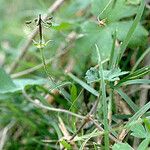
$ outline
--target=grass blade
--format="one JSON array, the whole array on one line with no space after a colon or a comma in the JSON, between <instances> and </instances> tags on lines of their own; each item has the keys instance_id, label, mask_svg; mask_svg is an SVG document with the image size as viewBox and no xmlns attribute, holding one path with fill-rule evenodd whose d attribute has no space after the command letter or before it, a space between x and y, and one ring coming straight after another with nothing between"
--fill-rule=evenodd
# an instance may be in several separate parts
<instances>
[{"instance_id":1,"label":"grass blade","mask_svg":"<svg viewBox=\"0 0 150 150\"><path fill-rule=\"evenodd\" d=\"M117 86L123 83L124 82L129 81L127 80L132 80L140 78L144 76L145 76L145 75L150 73L150 66L146 66L142 68L137 70L133 73L128 75L119 81L119 83L115 86Z\"/></svg>"},{"instance_id":2,"label":"grass blade","mask_svg":"<svg viewBox=\"0 0 150 150\"><path fill-rule=\"evenodd\" d=\"M150 53L150 48L148 48L141 56L137 61L132 69L130 73L131 74L135 71L137 67L147 54Z\"/></svg>"},{"instance_id":3,"label":"grass blade","mask_svg":"<svg viewBox=\"0 0 150 150\"><path fill-rule=\"evenodd\" d=\"M98 91L97 91L86 83L81 80L75 76L71 73L68 73L68 76L73 79L73 80L79 84L88 91L94 95L98 97L99 95Z\"/></svg>"},{"instance_id":4,"label":"grass blade","mask_svg":"<svg viewBox=\"0 0 150 150\"><path fill-rule=\"evenodd\" d=\"M140 117L146 113L150 108L150 102L149 102L141 108L131 117L129 121L126 125L125 127L129 127L131 123L135 121Z\"/></svg>"},{"instance_id":5,"label":"grass blade","mask_svg":"<svg viewBox=\"0 0 150 150\"><path fill-rule=\"evenodd\" d=\"M118 87L126 85L139 84L150 84L150 80L146 79L138 79L134 80L129 80L115 86Z\"/></svg>"},{"instance_id":6,"label":"grass blade","mask_svg":"<svg viewBox=\"0 0 150 150\"><path fill-rule=\"evenodd\" d=\"M115 44L117 37L117 31L115 31L113 35L113 42L111 51L109 65L109 69L112 69L113 68L115 64L114 63L116 62L114 54L115 54Z\"/></svg>"},{"instance_id":7,"label":"grass blade","mask_svg":"<svg viewBox=\"0 0 150 150\"><path fill-rule=\"evenodd\" d=\"M104 76L102 62L100 52L98 46L96 45L97 54L98 56L99 72L101 78L101 82L100 93L102 90L102 102L103 108L102 106L103 112L104 126L105 134L104 132L104 137L105 149L108 150L109 150L109 129L107 115L108 117L108 111L106 97L106 89L105 85Z\"/></svg>"},{"instance_id":8,"label":"grass blade","mask_svg":"<svg viewBox=\"0 0 150 150\"><path fill-rule=\"evenodd\" d=\"M145 0L142 0L141 3L140 7L139 8L136 16L132 24L132 25L129 30L125 39L121 45L119 52L117 64L118 65L120 61L127 46L136 28L142 16L144 10L145 4Z\"/></svg>"},{"instance_id":9,"label":"grass blade","mask_svg":"<svg viewBox=\"0 0 150 150\"><path fill-rule=\"evenodd\" d=\"M118 89L115 89L118 93L126 102L132 109L134 112L137 112L139 109L137 105L125 94L122 90L117 88Z\"/></svg>"}]
</instances>

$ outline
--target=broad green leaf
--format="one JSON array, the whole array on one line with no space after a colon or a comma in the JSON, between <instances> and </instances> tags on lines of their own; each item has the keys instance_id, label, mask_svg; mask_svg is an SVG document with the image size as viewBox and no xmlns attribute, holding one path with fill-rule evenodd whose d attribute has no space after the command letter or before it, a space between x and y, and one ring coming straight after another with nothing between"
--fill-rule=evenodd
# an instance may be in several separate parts
<instances>
[{"instance_id":1,"label":"broad green leaf","mask_svg":"<svg viewBox=\"0 0 150 150\"><path fill-rule=\"evenodd\" d=\"M147 133L145 129L142 124L136 124L132 126L131 129L132 133L130 134L138 138L146 138L147 137Z\"/></svg>"},{"instance_id":2,"label":"broad green leaf","mask_svg":"<svg viewBox=\"0 0 150 150\"><path fill-rule=\"evenodd\" d=\"M65 18L66 20L71 19L72 19L77 16L77 13L85 9L90 5L91 1L89 0L71 0L66 3L68 5L62 5L64 6L60 8L59 13L59 17L62 17L63 19Z\"/></svg>"},{"instance_id":3,"label":"broad green leaf","mask_svg":"<svg viewBox=\"0 0 150 150\"><path fill-rule=\"evenodd\" d=\"M109 13L108 18L109 22L112 22L120 20L120 19L129 17L135 15L137 11L138 7L136 6L130 5L126 3L126 0L117 0L115 4L114 3L114 8L112 8L112 10L110 14Z\"/></svg>"},{"instance_id":4,"label":"broad green leaf","mask_svg":"<svg viewBox=\"0 0 150 150\"><path fill-rule=\"evenodd\" d=\"M43 84L47 82L47 80L43 79L14 79L13 81L17 87L21 90L28 86L35 85L39 85Z\"/></svg>"},{"instance_id":5,"label":"broad green leaf","mask_svg":"<svg viewBox=\"0 0 150 150\"><path fill-rule=\"evenodd\" d=\"M121 19L122 18L123 18L127 17L132 16L137 12L137 8L139 7L131 5L130 5L126 3L126 0L119 0L115 2L114 0L93 0L92 3L92 13L97 16L100 14L101 14L100 17L103 18L107 18L108 21L111 22L117 21ZM107 6L107 9L105 9L106 8ZM109 3L109 7L108 5ZM104 8L105 10L104 12Z\"/></svg>"},{"instance_id":6,"label":"broad green leaf","mask_svg":"<svg viewBox=\"0 0 150 150\"><path fill-rule=\"evenodd\" d=\"M11 92L15 92L15 91L19 90L19 89L12 80L8 74L7 76L7 74L2 67L1 69L0 67L0 93L3 94Z\"/></svg>"},{"instance_id":7,"label":"broad green leaf","mask_svg":"<svg viewBox=\"0 0 150 150\"><path fill-rule=\"evenodd\" d=\"M129 144L125 143L116 143L118 144L114 144L112 148L112 150L133 150L133 149Z\"/></svg>"},{"instance_id":8,"label":"broad green leaf","mask_svg":"<svg viewBox=\"0 0 150 150\"><path fill-rule=\"evenodd\" d=\"M117 39L121 41L123 41L125 38L128 31L132 24L132 21L125 21L117 22L109 24L104 27L101 27L94 22L90 21L86 21L85 23L81 25L82 29L82 32L84 36L76 41L75 50L75 56L78 61L78 59L82 60L85 58L92 53L92 59L91 59L95 64L96 62L96 54L93 47L94 47L95 42L101 48L102 54L102 59L105 59L110 57L113 41L112 37L112 33L114 33L117 29ZM146 41L148 33L143 27L139 24L132 37L129 43L129 47L140 46L142 46Z\"/></svg>"},{"instance_id":9,"label":"broad green leaf","mask_svg":"<svg viewBox=\"0 0 150 150\"><path fill-rule=\"evenodd\" d=\"M132 25L130 26L132 27L130 27L128 32L127 33L125 38L122 43L120 47L118 56L117 65L119 64L122 57L126 49L129 44L129 42L130 42L133 35L134 33L135 35L135 30L136 30L142 16L145 6L145 1L143 0L140 5L136 14L135 20L134 18Z\"/></svg>"},{"instance_id":10,"label":"broad green leaf","mask_svg":"<svg viewBox=\"0 0 150 150\"><path fill-rule=\"evenodd\" d=\"M112 81L116 81L120 79L119 77L128 73L128 72L125 71L121 72L122 71L118 68L115 68L110 70L106 70L102 71L104 72L104 80L112 82ZM91 67L86 73L85 80L86 78L88 84L89 83L100 81L101 77L99 76L98 69Z\"/></svg>"},{"instance_id":11,"label":"broad green leaf","mask_svg":"<svg viewBox=\"0 0 150 150\"><path fill-rule=\"evenodd\" d=\"M81 25L82 32L84 36L78 40L77 40L75 48L76 52L80 52L80 57L78 54L77 59L80 59L78 58L82 57L81 60L84 58L82 56L88 56L91 52L92 54L91 62L92 61L96 63L97 61L97 56L94 48L95 42L102 50L102 60L103 60L109 57L113 41L111 31L109 28L105 27L101 27L96 23L91 21L87 21Z\"/></svg>"},{"instance_id":12,"label":"broad green leaf","mask_svg":"<svg viewBox=\"0 0 150 150\"><path fill-rule=\"evenodd\" d=\"M119 77L123 75L128 74L128 72L126 71L121 72L121 69L117 68L113 68L115 69L112 69L106 72L105 70L104 73L105 75L104 76L106 80L110 81L114 81L119 80Z\"/></svg>"},{"instance_id":13,"label":"broad green leaf","mask_svg":"<svg viewBox=\"0 0 150 150\"><path fill-rule=\"evenodd\" d=\"M12 80L8 74L3 70L5 69L0 68L0 94L12 93L22 90L27 86L32 85L38 85L46 83L46 80L44 79L39 79L33 80L35 79L16 79Z\"/></svg>"},{"instance_id":14,"label":"broad green leaf","mask_svg":"<svg viewBox=\"0 0 150 150\"><path fill-rule=\"evenodd\" d=\"M113 2L113 0L92 0L92 7L91 11L94 15L99 16L97 15L101 14L100 17L105 18L107 18L105 17L109 14L107 13L111 13L111 11L112 7L111 9ZM105 12L104 10L105 8Z\"/></svg>"},{"instance_id":15,"label":"broad green leaf","mask_svg":"<svg viewBox=\"0 0 150 150\"><path fill-rule=\"evenodd\" d=\"M86 72L85 80L86 78L87 82L87 83L91 83L99 80L99 76L98 71L96 68L92 67Z\"/></svg>"},{"instance_id":16,"label":"broad green leaf","mask_svg":"<svg viewBox=\"0 0 150 150\"><path fill-rule=\"evenodd\" d=\"M50 28L60 31L68 30L71 29L74 25L74 24L67 22L63 22L57 25L52 25Z\"/></svg>"},{"instance_id":17,"label":"broad green leaf","mask_svg":"<svg viewBox=\"0 0 150 150\"><path fill-rule=\"evenodd\" d=\"M146 43L147 38L148 34L147 30L142 26L139 24L138 24L129 42L128 48L129 47L134 47L138 45L139 46L141 46ZM117 31L117 39L120 39L118 40L123 41L125 38L133 22L134 21L118 21L120 22L115 22L109 25L109 26L113 33L116 29Z\"/></svg>"}]
</instances>

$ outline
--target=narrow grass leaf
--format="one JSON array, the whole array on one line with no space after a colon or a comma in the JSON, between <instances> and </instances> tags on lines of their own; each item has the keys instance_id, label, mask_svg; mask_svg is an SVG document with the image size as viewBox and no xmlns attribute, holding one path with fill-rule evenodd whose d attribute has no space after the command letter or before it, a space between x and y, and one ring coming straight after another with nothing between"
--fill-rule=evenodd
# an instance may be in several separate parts
<instances>
[{"instance_id":1,"label":"narrow grass leaf","mask_svg":"<svg viewBox=\"0 0 150 150\"><path fill-rule=\"evenodd\" d=\"M146 150L147 149L150 142L150 137L148 138L147 138L142 141L137 149L138 150Z\"/></svg>"},{"instance_id":2,"label":"narrow grass leaf","mask_svg":"<svg viewBox=\"0 0 150 150\"><path fill-rule=\"evenodd\" d=\"M116 85L115 87L118 87L127 85L140 84L150 84L150 80L148 79L137 79L135 80L129 80L122 83Z\"/></svg>"},{"instance_id":3,"label":"narrow grass leaf","mask_svg":"<svg viewBox=\"0 0 150 150\"><path fill-rule=\"evenodd\" d=\"M137 105L124 93L121 89L117 88L115 89L118 93L125 101L132 109L134 112L137 112L139 109Z\"/></svg>"},{"instance_id":4,"label":"narrow grass leaf","mask_svg":"<svg viewBox=\"0 0 150 150\"><path fill-rule=\"evenodd\" d=\"M150 66L146 66L142 68L137 70L131 74L128 75L119 81L118 85L116 85L117 87L120 83L121 85L124 81L125 82L129 80L132 80L140 78L150 73Z\"/></svg>"},{"instance_id":5,"label":"narrow grass leaf","mask_svg":"<svg viewBox=\"0 0 150 150\"><path fill-rule=\"evenodd\" d=\"M140 117L146 113L150 108L150 102L149 102L141 108L131 117L129 121L126 125L125 127L129 127L131 123L135 121Z\"/></svg>"},{"instance_id":6,"label":"narrow grass leaf","mask_svg":"<svg viewBox=\"0 0 150 150\"><path fill-rule=\"evenodd\" d=\"M109 130L108 122L107 118L108 114L107 102L106 97L106 89L105 85L104 76L102 62L100 51L97 45L96 44L96 49L98 57L99 70L99 74L101 78L101 82L100 93L102 90L102 102L103 108L102 106L103 112L104 125L104 129L105 131L104 136L105 150L107 150L107 149L109 150Z\"/></svg>"},{"instance_id":7,"label":"narrow grass leaf","mask_svg":"<svg viewBox=\"0 0 150 150\"><path fill-rule=\"evenodd\" d=\"M68 76L73 79L73 80L79 84L85 89L94 95L98 97L99 95L98 91L97 91L93 88L78 78L71 73L68 73Z\"/></svg>"},{"instance_id":8,"label":"narrow grass leaf","mask_svg":"<svg viewBox=\"0 0 150 150\"><path fill-rule=\"evenodd\" d=\"M147 48L143 54L142 54L133 67L130 73L131 74L135 71L137 67L144 58L144 57L150 53L150 46L148 49Z\"/></svg>"},{"instance_id":9,"label":"narrow grass leaf","mask_svg":"<svg viewBox=\"0 0 150 150\"><path fill-rule=\"evenodd\" d=\"M109 69L112 69L116 61L115 58L116 58L114 54L115 54L115 46L117 35L117 31L115 31L113 35L113 42L111 51L109 65Z\"/></svg>"},{"instance_id":10,"label":"narrow grass leaf","mask_svg":"<svg viewBox=\"0 0 150 150\"><path fill-rule=\"evenodd\" d=\"M126 48L127 47L130 40L139 22L142 16L144 10L145 4L145 0L142 0L138 11L136 16L129 30L125 39L121 45L119 52L117 64L119 64L120 61Z\"/></svg>"}]
</instances>

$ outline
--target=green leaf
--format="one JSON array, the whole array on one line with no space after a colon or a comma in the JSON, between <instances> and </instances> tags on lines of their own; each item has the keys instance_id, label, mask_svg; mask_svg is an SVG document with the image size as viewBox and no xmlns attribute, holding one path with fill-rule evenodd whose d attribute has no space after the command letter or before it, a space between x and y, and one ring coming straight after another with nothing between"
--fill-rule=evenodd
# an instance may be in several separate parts
<instances>
[{"instance_id":1,"label":"green leaf","mask_svg":"<svg viewBox=\"0 0 150 150\"><path fill-rule=\"evenodd\" d=\"M125 82L129 82L129 80L132 80L140 78L144 76L145 76L145 75L150 73L150 66L146 66L142 68L137 70L134 72L128 75L121 80L119 82L116 86L116 87L121 85Z\"/></svg>"},{"instance_id":2,"label":"green leaf","mask_svg":"<svg viewBox=\"0 0 150 150\"><path fill-rule=\"evenodd\" d=\"M74 101L77 97L77 87L74 85L72 85L71 90L71 100Z\"/></svg>"},{"instance_id":3,"label":"green leaf","mask_svg":"<svg viewBox=\"0 0 150 150\"><path fill-rule=\"evenodd\" d=\"M8 74L3 70L5 69L0 68L0 84L1 82L0 87L0 94L12 93L22 90L26 87L32 85L38 85L46 83L46 80L44 79L36 79L38 80L30 79L16 79L12 80Z\"/></svg>"},{"instance_id":4,"label":"green leaf","mask_svg":"<svg viewBox=\"0 0 150 150\"><path fill-rule=\"evenodd\" d=\"M128 80L119 84L119 83L115 86L118 87L126 85L139 84L150 84L150 80L146 79L138 79L134 80Z\"/></svg>"},{"instance_id":5,"label":"green leaf","mask_svg":"<svg viewBox=\"0 0 150 150\"><path fill-rule=\"evenodd\" d=\"M131 117L129 121L125 126L126 127L130 127L131 124L133 124L131 123L135 121L148 111L150 108L150 102L149 102L146 104L141 108Z\"/></svg>"},{"instance_id":6,"label":"green leaf","mask_svg":"<svg viewBox=\"0 0 150 150\"><path fill-rule=\"evenodd\" d=\"M112 82L112 81L116 81L120 79L119 77L128 73L127 71L120 72L122 71L118 68L115 68L110 70L106 70L102 71L104 72L104 80ZM101 77L99 77L98 70L98 69L91 67L86 73L85 80L86 78L88 84L89 83L100 81Z\"/></svg>"},{"instance_id":7,"label":"green leaf","mask_svg":"<svg viewBox=\"0 0 150 150\"><path fill-rule=\"evenodd\" d=\"M119 80L119 77L123 75L130 73L126 71L121 72L121 69L117 68L113 68L115 69L112 69L108 71L104 71L105 76L104 76L106 80L110 81L114 81Z\"/></svg>"},{"instance_id":8,"label":"green leaf","mask_svg":"<svg viewBox=\"0 0 150 150\"><path fill-rule=\"evenodd\" d=\"M59 142L68 150L71 150L73 148L71 146L67 141L63 140Z\"/></svg>"},{"instance_id":9,"label":"green leaf","mask_svg":"<svg viewBox=\"0 0 150 150\"><path fill-rule=\"evenodd\" d=\"M144 118L143 121L145 125L146 129L149 135L150 133L150 120L148 118Z\"/></svg>"},{"instance_id":10,"label":"green leaf","mask_svg":"<svg viewBox=\"0 0 150 150\"><path fill-rule=\"evenodd\" d=\"M77 108L77 88L73 83L72 86L70 90L71 94L71 100L72 104L70 108L70 109L72 112L76 112Z\"/></svg>"},{"instance_id":11,"label":"green leaf","mask_svg":"<svg viewBox=\"0 0 150 150\"><path fill-rule=\"evenodd\" d=\"M82 37L76 41L76 45L74 49L75 49L75 56L77 57L77 61L80 57L81 61L85 57L89 55L92 55L91 61L94 61L92 62L97 63L97 55L94 48L93 48L96 42L98 46L101 47L102 51L102 60L109 58L112 45L113 41L111 31L109 28L105 27L101 27L97 24L95 22L89 21L85 21L81 26L83 37Z\"/></svg>"},{"instance_id":12,"label":"green leaf","mask_svg":"<svg viewBox=\"0 0 150 150\"><path fill-rule=\"evenodd\" d=\"M141 3L139 2L142 0L127 0L127 4L137 5Z\"/></svg>"},{"instance_id":13,"label":"green leaf","mask_svg":"<svg viewBox=\"0 0 150 150\"><path fill-rule=\"evenodd\" d=\"M113 9L112 9L110 14L109 12L108 19L108 20L112 22L117 21L123 18L126 18L132 16L136 14L137 10L138 7L136 6L130 5L126 3L126 0L117 0L115 4L113 5Z\"/></svg>"},{"instance_id":14,"label":"green leaf","mask_svg":"<svg viewBox=\"0 0 150 150\"><path fill-rule=\"evenodd\" d=\"M78 78L77 77L70 73L68 73L68 76L72 78L73 80L79 84L88 91L94 95L98 97L99 95L99 93L93 88Z\"/></svg>"},{"instance_id":15,"label":"green leaf","mask_svg":"<svg viewBox=\"0 0 150 150\"><path fill-rule=\"evenodd\" d=\"M108 110L106 98L106 88L104 78L104 74L102 61L101 57L102 59L100 51L97 45L95 45L96 47L97 54L98 58L99 70L99 75L101 78L101 82L99 90L102 94L102 101L101 99L103 107L102 108L103 114L104 130L105 130L104 137L105 149L107 150L107 149L109 150L109 127L107 118L108 116Z\"/></svg>"},{"instance_id":16,"label":"green leaf","mask_svg":"<svg viewBox=\"0 0 150 150\"><path fill-rule=\"evenodd\" d=\"M129 144L125 143L116 143L118 144L114 144L112 148L112 150L133 150L133 149Z\"/></svg>"},{"instance_id":17,"label":"green leaf","mask_svg":"<svg viewBox=\"0 0 150 150\"><path fill-rule=\"evenodd\" d=\"M36 85L40 85L45 83L48 81L45 79L14 79L13 81L17 87L21 90L27 87L27 86Z\"/></svg>"},{"instance_id":18,"label":"green leaf","mask_svg":"<svg viewBox=\"0 0 150 150\"><path fill-rule=\"evenodd\" d=\"M136 47L137 45L140 46L144 45L146 43L148 34L147 30L142 26L139 24L138 24L132 36L131 37L130 41L128 41L129 43L128 42L128 47ZM117 39L121 40L119 41L124 41L126 37L129 30L133 23L133 21L118 21L120 22L115 22L109 25L109 26L113 33L116 29L117 31Z\"/></svg>"},{"instance_id":19,"label":"green leaf","mask_svg":"<svg viewBox=\"0 0 150 150\"><path fill-rule=\"evenodd\" d=\"M55 30L62 31L70 29L74 26L76 25L68 22L63 22L59 24L54 25L56 24L53 24L50 28L54 29Z\"/></svg>"},{"instance_id":20,"label":"green leaf","mask_svg":"<svg viewBox=\"0 0 150 150\"><path fill-rule=\"evenodd\" d=\"M98 16L100 14L102 15L99 17L105 18L107 18L105 17L109 14L107 13L110 13L112 8L111 9L112 5L112 0L92 0L92 7L91 11L94 15ZM105 11L102 10L106 9L105 10ZM109 7L108 5L109 3Z\"/></svg>"},{"instance_id":21,"label":"green leaf","mask_svg":"<svg viewBox=\"0 0 150 150\"><path fill-rule=\"evenodd\" d=\"M99 76L98 71L96 68L92 67L86 72L85 80L86 78L87 82L87 83L91 83L99 80Z\"/></svg>"},{"instance_id":22,"label":"green leaf","mask_svg":"<svg viewBox=\"0 0 150 150\"><path fill-rule=\"evenodd\" d=\"M130 134L138 138L146 138L147 137L147 133L145 129L142 124L136 124L132 126L131 129L132 133Z\"/></svg>"},{"instance_id":23,"label":"green leaf","mask_svg":"<svg viewBox=\"0 0 150 150\"><path fill-rule=\"evenodd\" d=\"M119 93L119 94L126 102L132 109L133 110L135 111L133 112L137 112L139 109L137 105L124 93L121 89L116 88L115 90Z\"/></svg>"},{"instance_id":24,"label":"green leaf","mask_svg":"<svg viewBox=\"0 0 150 150\"><path fill-rule=\"evenodd\" d=\"M149 144L150 144L150 138L146 138L146 139L142 141L137 149L138 150L146 150L147 149Z\"/></svg>"},{"instance_id":25,"label":"green leaf","mask_svg":"<svg viewBox=\"0 0 150 150\"><path fill-rule=\"evenodd\" d=\"M126 49L128 45L130 40L131 40L132 35L133 37L133 33L134 33L137 26L138 25L143 13L145 5L145 1L144 0L140 3L142 4L140 5L138 10L137 13L137 14L130 28L129 27L129 31L128 31L124 40L120 47L119 52L118 60L117 63L119 63L122 57L124 52Z\"/></svg>"},{"instance_id":26,"label":"green leaf","mask_svg":"<svg viewBox=\"0 0 150 150\"><path fill-rule=\"evenodd\" d=\"M12 80L9 75L7 75L3 68L0 67L0 93L3 94L11 92L15 92L15 91L19 90L19 89Z\"/></svg>"},{"instance_id":27,"label":"green leaf","mask_svg":"<svg viewBox=\"0 0 150 150\"><path fill-rule=\"evenodd\" d=\"M136 62L131 71L132 74L136 69L137 67L144 58L146 56L150 53L150 48L147 48L144 52Z\"/></svg>"}]
</instances>

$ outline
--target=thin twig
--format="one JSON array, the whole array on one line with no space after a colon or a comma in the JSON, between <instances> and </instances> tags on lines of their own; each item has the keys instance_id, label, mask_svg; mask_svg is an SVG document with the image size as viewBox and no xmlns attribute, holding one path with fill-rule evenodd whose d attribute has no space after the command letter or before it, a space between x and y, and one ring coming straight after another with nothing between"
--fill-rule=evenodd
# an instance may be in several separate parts
<instances>
[{"instance_id":1,"label":"thin twig","mask_svg":"<svg viewBox=\"0 0 150 150\"><path fill-rule=\"evenodd\" d=\"M15 122L13 121L11 121L3 130L2 132L1 130L2 134L1 132L0 143L0 150L2 150L7 139L7 133L9 130L9 128L10 130L12 126L13 126Z\"/></svg>"},{"instance_id":2,"label":"thin twig","mask_svg":"<svg viewBox=\"0 0 150 150\"><path fill-rule=\"evenodd\" d=\"M91 116L89 117L90 121L92 121L99 131L103 131L104 133L104 129L94 120ZM119 140L113 136L114 135L109 134L110 139L114 141L115 142L119 142Z\"/></svg>"},{"instance_id":3,"label":"thin twig","mask_svg":"<svg viewBox=\"0 0 150 150\"><path fill-rule=\"evenodd\" d=\"M21 53L19 55L15 60L13 64L11 66L9 72L10 73L14 72L15 70L18 66L20 61L25 55L28 50L29 47L32 42L32 39L37 35L38 31L38 27L37 27L30 36L28 40L26 42L20 49ZM48 10L47 14L44 16L43 21L45 21L48 17L48 16L54 12L63 4L64 0L58 0L54 2Z\"/></svg>"},{"instance_id":4,"label":"thin twig","mask_svg":"<svg viewBox=\"0 0 150 150\"><path fill-rule=\"evenodd\" d=\"M64 109L61 109L49 107L44 105L38 100L32 100L27 93L23 90L22 92L24 96L27 100L31 102L36 106L40 108L42 108L46 110L57 112L65 113L68 114L72 116L74 116L81 119L85 119L86 117L83 116L69 111Z\"/></svg>"},{"instance_id":5,"label":"thin twig","mask_svg":"<svg viewBox=\"0 0 150 150\"><path fill-rule=\"evenodd\" d=\"M95 113L96 113L97 108L99 101L100 100L96 100L96 101L93 106L89 113L87 114L83 122L79 128L76 132L70 139L70 141L74 139L76 136L86 124L87 123L90 121L89 118L89 116L91 116Z\"/></svg>"},{"instance_id":6,"label":"thin twig","mask_svg":"<svg viewBox=\"0 0 150 150\"><path fill-rule=\"evenodd\" d=\"M45 65L42 63L36 66L25 70L11 75L12 78L15 78L25 75L32 73L43 67ZM66 48L62 50L62 52L56 55L52 58L46 60L45 63L47 65L54 61L56 59L62 56L68 52L70 47L71 47L71 45L67 47L64 47Z\"/></svg>"}]
</instances>

